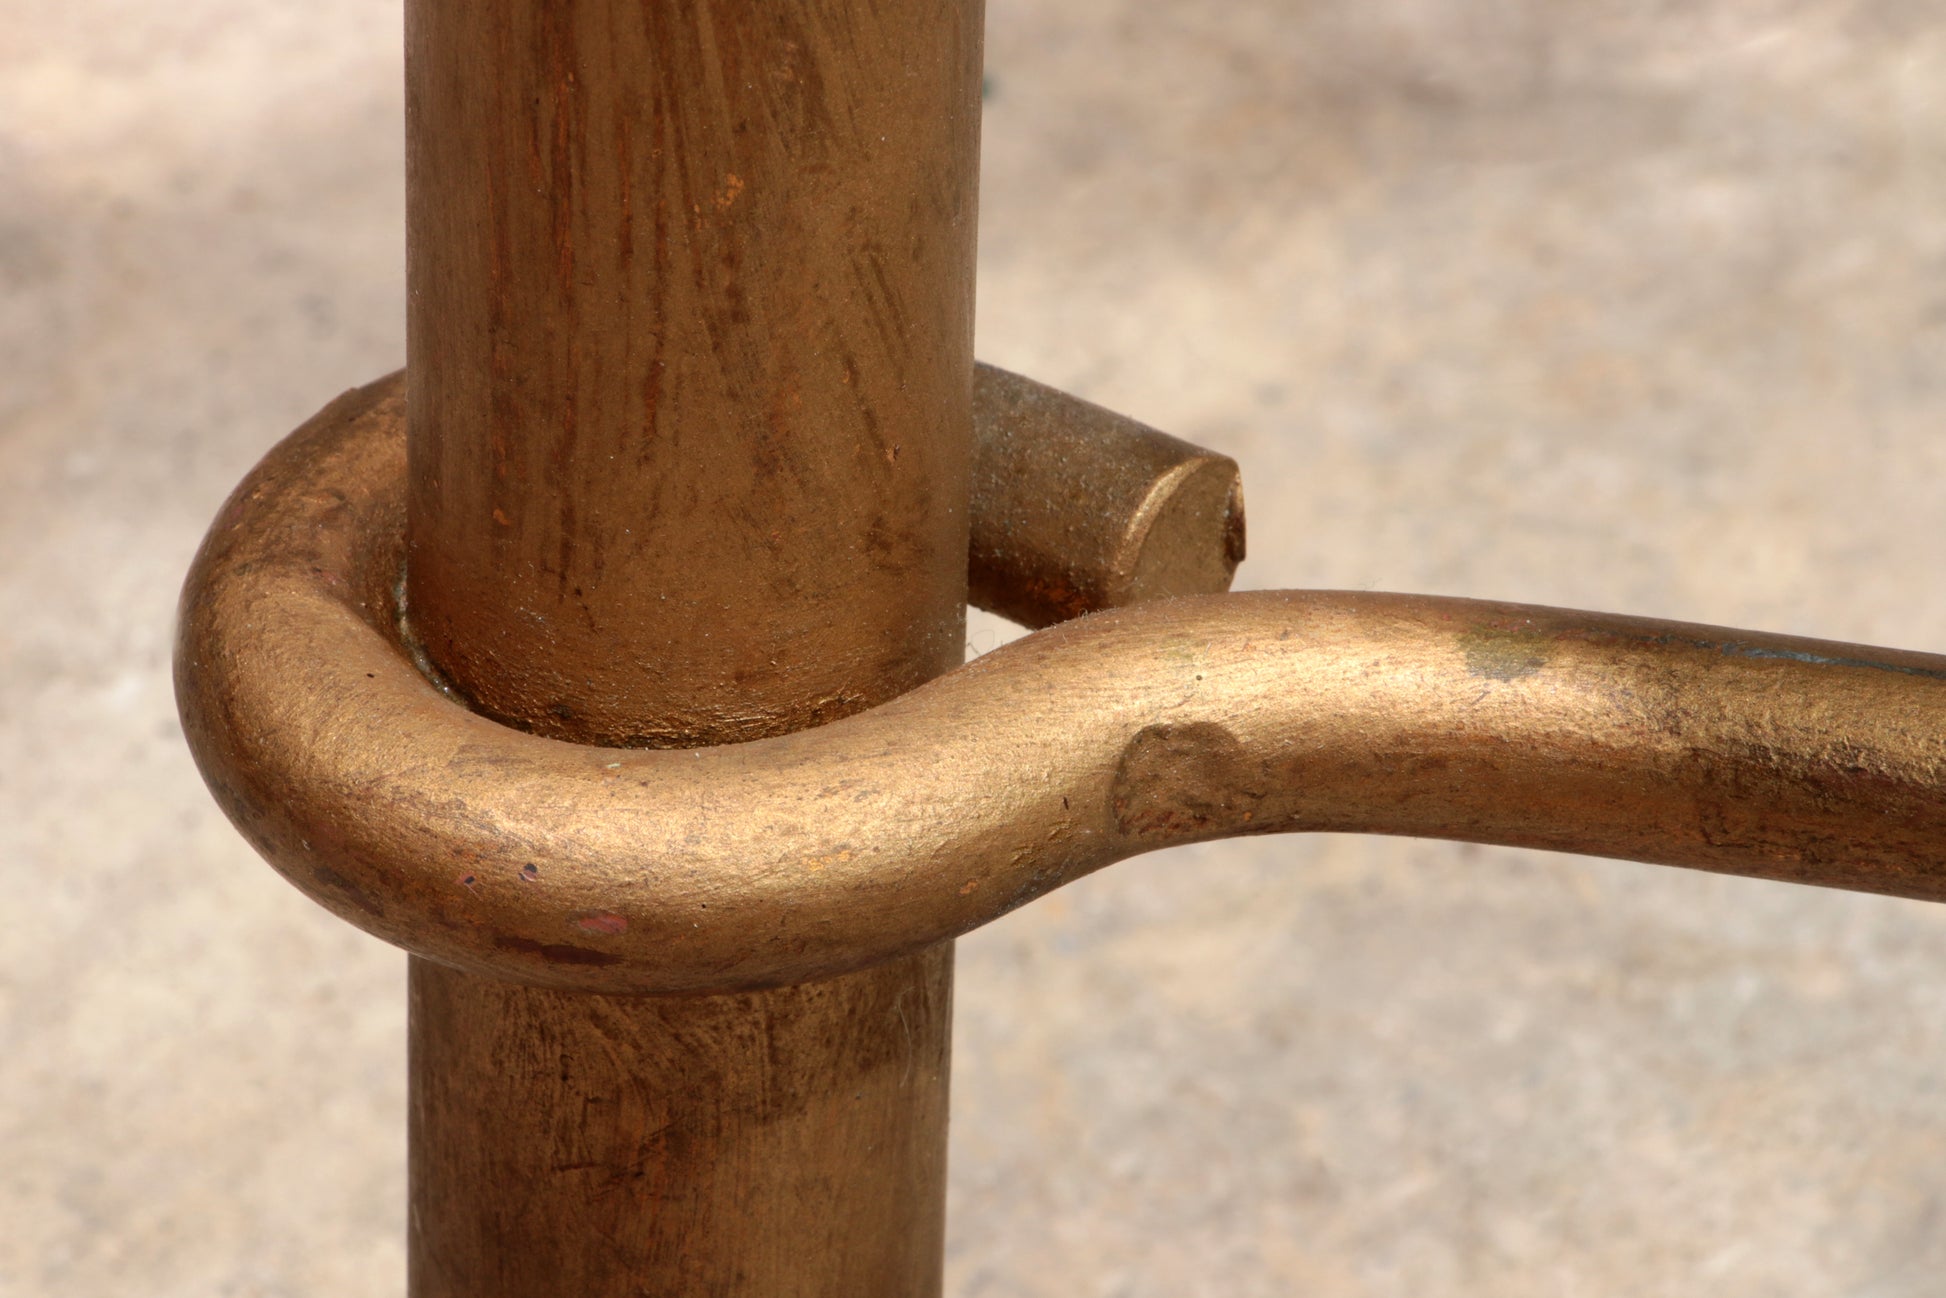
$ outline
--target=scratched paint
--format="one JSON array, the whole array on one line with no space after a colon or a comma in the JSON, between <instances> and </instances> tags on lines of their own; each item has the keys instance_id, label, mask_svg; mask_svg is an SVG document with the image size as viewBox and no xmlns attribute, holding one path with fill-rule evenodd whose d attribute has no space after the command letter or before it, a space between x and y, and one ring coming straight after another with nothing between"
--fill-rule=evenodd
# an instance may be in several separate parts
<instances>
[{"instance_id":1,"label":"scratched paint","mask_svg":"<svg viewBox=\"0 0 1946 1298\"><path fill-rule=\"evenodd\" d=\"M1862 658L1822 655L1805 651L1733 642L1723 642L1710 646L1721 654L1749 659L1789 661L1816 665L1863 669L1915 676L1935 680L1946 680L1946 671L1905 664L1900 664Z\"/></svg>"},{"instance_id":2,"label":"scratched paint","mask_svg":"<svg viewBox=\"0 0 1946 1298\"><path fill-rule=\"evenodd\" d=\"M1843 654L1824 654L1808 650L1734 640L1720 640L1671 632L1626 635L1592 629L1573 633L1573 638L1590 642L1607 641L1707 651L1726 657L1760 661L1792 662L1810 665L1875 671L1946 682L1946 670L1915 664L1901 663ZM1833 643L1833 648L1851 647Z\"/></svg>"}]
</instances>

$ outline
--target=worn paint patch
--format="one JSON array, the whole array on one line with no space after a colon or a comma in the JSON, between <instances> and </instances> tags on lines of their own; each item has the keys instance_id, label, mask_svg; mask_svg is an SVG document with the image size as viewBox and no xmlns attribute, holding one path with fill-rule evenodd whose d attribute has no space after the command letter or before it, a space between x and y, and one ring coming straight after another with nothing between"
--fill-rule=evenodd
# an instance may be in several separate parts
<instances>
[{"instance_id":1,"label":"worn paint patch","mask_svg":"<svg viewBox=\"0 0 1946 1298\"><path fill-rule=\"evenodd\" d=\"M1946 669L1917 663L1895 662L1849 654L1827 654L1783 645L1737 640L1721 640L1669 630L1633 633L1603 628L1582 628L1562 634L1591 643L1609 643L1707 651L1725 657L1874 671L1946 682ZM1872 649L1831 642L1832 649Z\"/></svg>"},{"instance_id":2,"label":"worn paint patch","mask_svg":"<svg viewBox=\"0 0 1946 1298\"><path fill-rule=\"evenodd\" d=\"M1755 660L1778 660L1814 665L1862 669L1940 680L1946 679L1946 670L1847 656L1831 656L1776 646L1757 645L1739 642L1723 642L1710 646L1723 655Z\"/></svg>"},{"instance_id":3,"label":"worn paint patch","mask_svg":"<svg viewBox=\"0 0 1946 1298\"><path fill-rule=\"evenodd\" d=\"M1506 632L1487 629L1473 629L1458 636L1458 643L1464 655L1469 675L1477 678L1509 683L1530 677L1546 666L1549 660L1546 643L1539 635L1520 631Z\"/></svg>"},{"instance_id":4,"label":"worn paint patch","mask_svg":"<svg viewBox=\"0 0 1946 1298\"><path fill-rule=\"evenodd\" d=\"M607 935L619 935L627 932L628 924L626 917L612 912L586 912L575 916L574 921L575 926L585 932Z\"/></svg>"},{"instance_id":5,"label":"worn paint patch","mask_svg":"<svg viewBox=\"0 0 1946 1298\"><path fill-rule=\"evenodd\" d=\"M493 940L494 946L500 950L539 957L550 963L595 966L610 966L623 963L623 956L567 944L543 943L530 939L497 934Z\"/></svg>"},{"instance_id":6,"label":"worn paint patch","mask_svg":"<svg viewBox=\"0 0 1946 1298\"><path fill-rule=\"evenodd\" d=\"M312 866L311 874L317 883L345 898L352 905L371 916L382 917L385 913L384 907L367 892L335 869L322 865Z\"/></svg>"},{"instance_id":7,"label":"worn paint patch","mask_svg":"<svg viewBox=\"0 0 1946 1298\"><path fill-rule=\"evenodd\" d=\"M1228 729L1215 723L1201 722L1179 725L1159 724L1146 727L1129 742L1120 759L1111 793L1111 812L1123 833L1188 839L1237 822L1245 808L1253 808L1265 797L1265 772L1244 753L1241 743Z\"/></svg>"}]
</instances>

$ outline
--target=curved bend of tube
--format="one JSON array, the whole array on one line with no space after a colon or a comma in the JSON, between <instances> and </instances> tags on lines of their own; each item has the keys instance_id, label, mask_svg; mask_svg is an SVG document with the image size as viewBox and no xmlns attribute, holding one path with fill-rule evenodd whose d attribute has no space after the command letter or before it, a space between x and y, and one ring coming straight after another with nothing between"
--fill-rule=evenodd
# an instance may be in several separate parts
<instances>
[{"instance_id":1,"label":"curved bend of tube","mask_svg":"<svg viewBox=\"0 0 1946 1298\"><path fill-rule=\"evenodd\" d=\"M1946 898L1946 658L1617 617L1459 600L1348 593L1276 592L1177 599L1088 617L1035 634L879 708L811 731L722 748L650 751L580 747L503 728L445 697L408 662L395 633L405 477L399 420L372 418L370 396L350 393L273 451L233 495L200 552L184 595L176 673L186 730L207 782L244 835L292 882L348 921L430 958L531 983L614 992L697 992L805 981L869 964L967 931L1079 876L1147 849L1224 836L1309 830L1381 832L1551 848L1927 898Z\"/></svg>"}]
</instances>

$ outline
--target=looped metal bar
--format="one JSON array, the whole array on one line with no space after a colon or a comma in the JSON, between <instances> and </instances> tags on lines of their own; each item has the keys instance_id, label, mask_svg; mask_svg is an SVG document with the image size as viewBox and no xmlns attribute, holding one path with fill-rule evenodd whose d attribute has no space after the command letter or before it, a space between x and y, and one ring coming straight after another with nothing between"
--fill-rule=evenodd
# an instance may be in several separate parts
<instances>
[{"instance_id":1,"label":"looped metal bar","mask_svg":"<svg viewBox=\"0 0 1946 1298\"><path fill-rule=\"evenodd\" d=\"M439 961L530 983L614 992L699 992L795 983L860 968L967 931L1102 865L1162 846L1234 835L1309 830L1368 831L1536 846L1938 900L1946 886L1946 658L1636 619L1469 601L1367 594L1287 592L1172 599L1089 617L1037 633L873 710L805 732L709 749L641 751L574 745L521 732L466 710L413 667L399 629L404 495L403 397L390 382L347 395L277 447L231 497L199 555L184 595L177 681L189 740L218 801L260 852L315 900L368 931Z\"/></svg>"}]
</instances>

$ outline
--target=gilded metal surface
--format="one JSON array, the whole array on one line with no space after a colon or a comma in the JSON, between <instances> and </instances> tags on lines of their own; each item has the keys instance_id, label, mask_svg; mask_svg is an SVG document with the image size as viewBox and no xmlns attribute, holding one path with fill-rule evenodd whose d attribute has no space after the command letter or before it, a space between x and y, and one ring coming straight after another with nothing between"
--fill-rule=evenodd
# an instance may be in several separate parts
<instances>
[{"instance_id":1,"label":"gilded metal surface","mask_svg":"<svg viewBox=\"0 0 1946 1298\"><path fill-rule=\"evenodd\" d=\"M717 1298L928 1298L941 1288L954 948L949 942L841 978L719 997L615 997L518 985L415 958L410 961L411 1086L409 1294L414 1298Z\"/></svg>"},{"instance_id":2,"label":"gilded metal surface","mask_svg":"<svg viewBox=\"0 0 1946 1298\"><path fill-rule=\"evenodd\" d=\"M973 390L974 445L969 584L970 602L1031 627L1043 627L1090 612L1171 596L1225 592L1245 552L1244 507L1236 462L1044 385L989 365L978 365Z\"/></svg>"},{"instance_id":3,"label":"gilded metal surface","mask_svg":"<svg viewBox=\"0 0 1946 1298\"><path fill-rule=\"evenodd\" d=\"M975 0L914 4L619 4L601 0L411 0L407 17L409 488L415 624L431 657L483 712L538 732L585 743L679 747L780 733L864 709L959 663L963 647L983 6Z\"/></svg>"},{"instance_id":4,"label":"gilded metal surface","mask_svg":"<svg viewBox=\"0 0 1946 1298\"><path fill-rule=\"evenodd\" d=\"M691 992L794 983L861 967L964 932L1108 862L1176 842L1295 830L1370 831L1544 847L1932 899L1946 894L1946 658L1654 621L1459 600L1368 594L1277 592L1179 599L1101 614L1040 632L868 712L807 732L709 749L643 752L575 746L507 729L445 698L406 662L397 638L404 472L398 392L381 384L343 398L273 451L237 490L204 544L185 591L177 669L187 733L210 786L241 831L297 886L354 924L437 960L536 984L619 992Z\"/></svg>"},{"instance_id":5,"label":"gilded metal surface","mask_svg":"<svg viewBox=\"0 0 1946 1298\"><path fill-rule=\"evenodd\" d=\"M708 0L407 0L407 598L424 655L483 715L566 742L670 749L761 739L863 711L963 661L983 2L715 4ZM562 994L413 960L409 1279L411 1298L613 1298L644 1294L936 1296L942 1283L951 943L816 985L678 1000ZM593 913L577 933L621 922ZM547 886L529 861L520 886Z\"/></svg>"}]
</instances>

